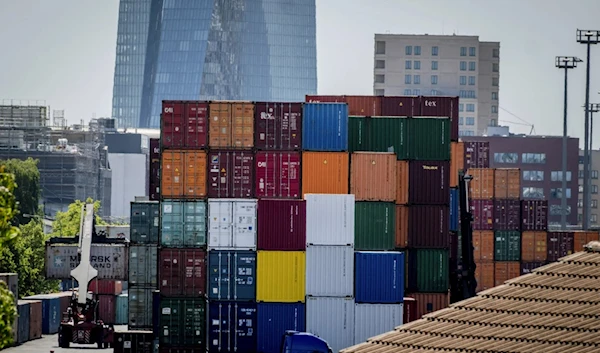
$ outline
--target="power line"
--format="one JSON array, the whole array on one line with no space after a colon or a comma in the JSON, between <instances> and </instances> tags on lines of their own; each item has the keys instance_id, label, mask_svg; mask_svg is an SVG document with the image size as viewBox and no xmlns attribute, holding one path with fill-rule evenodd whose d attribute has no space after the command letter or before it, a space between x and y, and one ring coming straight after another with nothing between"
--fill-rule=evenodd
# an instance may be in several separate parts
<instances>
[{"instance_id":1,"label":"power line","mask_svg":"<svg viewBox=\"0 0 600 353\"><path fill-rule=\"evenodd\" d=\"M515 114L500 106L499 108L504 111L511 115L512 116L516 118L524 123L528 124L530 126L534 125L516 115Z\"/></svg>"},{"instance_id":2,"label":"power line","mask_svg":"<svg viewBox=\"0 0 600 353\"><path fill-rule=\"evenodd\" d=\"M530 128L531 124L527 124L523 123L510 121L506 120L499 120L499 122L509 123L512 124L524 126L529 126Z\"/></svg>"}]
</instances>

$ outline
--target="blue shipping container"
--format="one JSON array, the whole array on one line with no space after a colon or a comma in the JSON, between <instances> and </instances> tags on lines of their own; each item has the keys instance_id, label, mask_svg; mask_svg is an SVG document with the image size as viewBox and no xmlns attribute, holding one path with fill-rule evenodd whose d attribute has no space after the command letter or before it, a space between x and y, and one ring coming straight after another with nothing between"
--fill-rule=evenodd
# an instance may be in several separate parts
<instances>
[{"instance_id":1,"label":"blue shipping container","mask_svg":"<svg viewBox=\"0 0 600 353\"><path fill-rule=\"evenodd\" d=\"M243 353L247 352L252 353L256 352L257 338L256 333L257 311L256 303L248 302L212 302L209 307L209 318L208 322L209 338L209 352L236 352Z\"/></svg>"},{"instance_id":2,"label":"blue shipping container","mask_svg":"<svg viewBox=\"0 0 600 353\"><path fill-rule=\"evenodd\" d=\"M459 197L459 188L450 188L450 200L449 231L458 231L459 225L459 206L460 202Z\"/></svg>"},{"instance_id":3,"label":"blue shipping container","mask_svg":"<svg viewBox=\"0 0 600 353\"><path fill-rule=\"evenodd\" d=\"M209 298L213 300L254 300L256 297L256 262L257 256L255 251L209 251Z\"/></svg>"},{"instance_id":4,"label":"blue shipping container","mask_svg":"<svg viewBox=\"0 0 600 353\"><path fill-rule=\"evenodd\" d=\"M161 232L160 245L166 247L202 247L206 245L207 213L207 206L205 201L193 201L165 200L161 202Z\"/></svg>"},{"instance_id":5,"label":"blue shipping container","mask_svg":"<svg viewBox=\"0 0 600 353\"><path fill-rule=\"evenodd\" d=\"M345 103L304 103L303 108L303 123L302 140L303 150L312 151L348 151L348 105Z\"/></svg>"},{"instance_id":6,"label":"blue shipping container","mask_svg":"<svg viewBox=\"0 0 600 353\"><path fill-rule=\"evenodd\" d=\"M17 329L17 343L21 344L29 341L30 331L30 305L28 302L24 302L19 300L18 305L17 312L18 316Z\"/></svg>"},{"instance_id":7,"label":"blue shipping container","mask_svg":"<svg viewBox=\"0 0 600 353\"><path fill-rule=\"evenodd\" d=\"M120 325L128 325L128 294L121 294L117 296L115 303L116 306L115 311L116 315L115 316L115 324Z\"/></svg>"},{"instance_id":8,"label":"blue shipping container","mask_svg":"<svg viewBox=\"0 0 600 353\"><path fill-rule=\"evenodd\" d=\"M391 304L403 302L405 281L405 254L401 252L365 252L355 252L355 299L356 303L372 303Z\"/></svg>"},{"instance_id":9,"label":"blue shipping container","mask_svg":"<svg viewBox=\"0 0 600 353\"><path fill-rule=\"evenodd\" d=\"M42 300L42 334L53 334L58 333L59 326L61 321L62 315L60 307L60 298L63 293L56 293L58 294L37 295L24 298L22 299L29 300Z\"/></svg>"},{"instance_id":10,"label":"blue shipping container","mask_svg":"<svg viewBox=\"0 0 600 353\"><path fill-rule=\"evenodd\" d=\"M301 332L305 332L306 328L305 304L295 303L257 303L257 330L259 333L257 340L257 352L262 353L279 353L282 337L286 330L293 330Z\"/></svg>"}]
</instances>

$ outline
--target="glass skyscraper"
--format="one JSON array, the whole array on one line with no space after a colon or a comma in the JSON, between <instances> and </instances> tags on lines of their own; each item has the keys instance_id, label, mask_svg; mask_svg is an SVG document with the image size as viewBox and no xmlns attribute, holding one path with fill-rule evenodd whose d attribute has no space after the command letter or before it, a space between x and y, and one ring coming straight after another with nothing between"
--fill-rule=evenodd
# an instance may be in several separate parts
<instances>
[{"instance_id":1,"label":"glass skyscraper","mask_svg":"<svg viewBox=\"0 0 600 353\"><path fill-rule=\"evenodd\" d=\"M315 94L317 89L316 64L316 11L315 0L120 0L113 98L113 117L117 119L119 127L158 128L162 99L197 100L304 101L304 94Z\"/></svg>"}]
</instances>

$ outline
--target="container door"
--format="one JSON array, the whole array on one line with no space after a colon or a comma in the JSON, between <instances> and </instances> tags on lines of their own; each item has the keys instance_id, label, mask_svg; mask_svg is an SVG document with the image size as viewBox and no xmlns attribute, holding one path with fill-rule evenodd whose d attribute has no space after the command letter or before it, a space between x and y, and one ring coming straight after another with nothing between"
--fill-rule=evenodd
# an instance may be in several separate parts
<instances>
[{"instance_id":1,"label":"container door","mask_svg":"<svg viewBox=\"0 0 600 353\"><path fill-rule=\"evenodd\" d=\"M223 300L230 299L230 288L231 258L234 255L230 252L219 251L215 252L209 252L209 298L214 299Z\"/></svg>"},{"instance_id":2,"label":"container door","mask_svg":"<svg viewBox=\"0 0 600 353\"><path fill-rule=\"evenodd\" d=\"M183 207L182 202L176 201L162 201L162 222L161 245L166 246L177 246L182 244L183 234Z\"/></svg>"},{"instance_id":3,"label":"container door","mask_svg":"<svg viewBox=\"0 0 600 353\"><path fill-rule=\"evenodd\" d=\"M233 246L232 237L232 223L233 219L232 208L232 202L228 201L211 201L209 207L209 247L214 248L230 248Z\"/></svg>"},{"instance_id":4,"label":"container door","mask_svg":"<svg viewBox=\"0 0 600 353\"><path fill-rule=\"evenodd\" d=\"M184 210L183 231L183 245L187 247L199 247L206 244L206 203L202 201L193 201L189 202L185 202Z\"/></svg>"},{"instance_id":5,"label":"container door","mask_svg":"<svg viewBox=\"0 0 600 353\"><path fill-rule=\"evenodd\" d=\"M233 246L237 248L250 249L256 249L256 202L240 201L236 201L233 205L233 231L234 235L233 240Z\"/></svg>"},{"instance_id":6,"label":"container door","mask_svg":"<svg viewBox=\"0 0 600 353\"><path fill-rule=\"evenodd\" d=\"M129 326L132 328L148 328L152 327L152 289L145 289L131 288L128 297L129 301L128 305L129 319Z\"/></svg>"}]
</instances>

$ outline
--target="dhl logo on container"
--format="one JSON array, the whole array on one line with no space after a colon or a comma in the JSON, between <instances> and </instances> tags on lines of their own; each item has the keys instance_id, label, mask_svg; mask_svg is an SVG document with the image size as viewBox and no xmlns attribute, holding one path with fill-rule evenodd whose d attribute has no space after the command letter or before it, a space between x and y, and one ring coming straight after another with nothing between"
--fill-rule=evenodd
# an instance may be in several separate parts
<instances>
[{"instance_id":1,"label":"dhl logo on container","mask_svg":"<svg viewBox=\"0 0 600 353\"><path fill-rule=\"evenodd\" d=\"M161 168L162 172L161 179L161 194L166 197L183 198L187 197L191 198L196 197L205 197L207 192L206 183L206 169L207 155L205 151L189 150L165 150L161 156Z\"/></svg>"}]
</instances>

